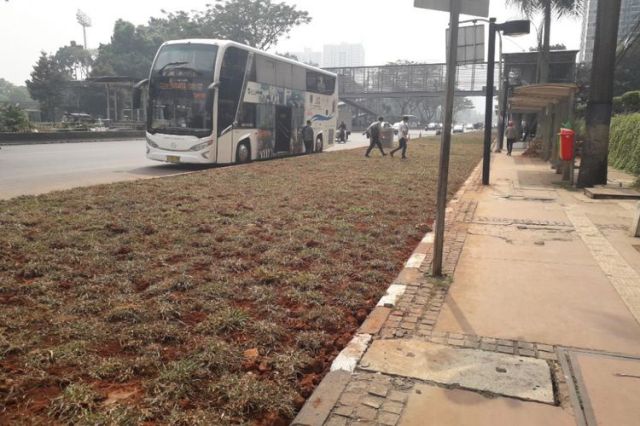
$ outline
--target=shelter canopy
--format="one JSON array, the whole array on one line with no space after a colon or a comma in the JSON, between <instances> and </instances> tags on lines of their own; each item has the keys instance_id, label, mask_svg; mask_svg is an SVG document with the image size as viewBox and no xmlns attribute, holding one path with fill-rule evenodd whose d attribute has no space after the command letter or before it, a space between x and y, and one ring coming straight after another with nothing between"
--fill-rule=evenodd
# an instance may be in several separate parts
<instances>
[{"instance_id":1,"label":"shelter canopy","mask_svg":"<svg viewBox=\"0 0 640 426\"><path fill-rule=\"evenodd\" d=\"M542 111L546 108L564 102L569 101L578 90L577 84L535 84L517 87L508 101L512 113L537 113Z\"/></svg>"}]
</instances>

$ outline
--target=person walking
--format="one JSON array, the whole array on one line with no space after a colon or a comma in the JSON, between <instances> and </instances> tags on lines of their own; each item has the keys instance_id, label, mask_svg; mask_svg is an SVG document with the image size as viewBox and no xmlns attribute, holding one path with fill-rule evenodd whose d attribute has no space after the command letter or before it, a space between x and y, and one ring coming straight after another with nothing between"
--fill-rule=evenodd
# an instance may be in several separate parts
<instances>
[{"instance_id":1,"label":"person walking","mask_svg":"<svg viewBox=\"0 0 640 426\"><path fill-rule=\"evenodd\" d=\"M512 155L513 144L515 143L518 137L518 133L512 121L510 121L507 128L505 136L506 136L507 140L507 155L510 156Z\"/></svg>"},{"instance_id":2,"label":"person walking","mask_svg":"<svg viewBox=\"0 0 640 426\"><path fill-rule=\"evenodd\" d=\"M397 151L402 150L402 159L406 159L407 143L409 139L409 128L408 124L409 118L408 116L404 116L398 128L399 147L395 149L390 152L392 158Z\"/></svg>"},{"instance_id":3,"label":"person walking","mask_svg":"<svg viewBox=\"0 0 640 426\"><path fill-rule=\"evenodd\" d=\"M366 152L365 157L369 157L372 150L377 146L383 156L387 155L384 151L382 145L380 141L380 137L382 129L382 125L384 121L384 117L379 117L377 121L371 124L366 131L366 133L370 140L370 144Z\"/></svg>"},{"instance_id":4,"label":"person walking","mask_svg":"<svg viewBox=\"0 0 640 426\"><path fill-rule=\"evenodd\" d=\"M342 121L338 127L339 133L338 131L338 135L339 143L346 143L347 137L347 127L344 121Z\"/></svg>"},{"instance_id":5,"label":"person walking","mask_svg":"<svg viewBox=\"0 0 640 426\"><path fill-rule=\"evenodd\" d=\"M308 154L313 152L314 140L314 131L311 125L312 124L310 120L307 120L306 125L301 129L302 134L302 138L305 146L305 152Z\"/></svg>"}]
</instances>

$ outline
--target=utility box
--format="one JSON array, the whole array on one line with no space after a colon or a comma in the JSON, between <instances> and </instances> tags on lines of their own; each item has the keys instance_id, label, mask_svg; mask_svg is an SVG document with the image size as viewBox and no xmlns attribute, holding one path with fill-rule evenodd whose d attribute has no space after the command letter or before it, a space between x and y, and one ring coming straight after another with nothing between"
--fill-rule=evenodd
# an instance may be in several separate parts
<instances>
[{"instance_id":1,"label":"utility box","mask_svg":"<svg viewBox=\"0 0 640 426\"><path fill-rule=\"evenodd\" d=\"M559 144L559 156L562 161L572 161L574 158L575 134L574 130L562 128L559 134L560 139Z\"/></svg>"},{"instance_id":2,"label":"utility box","mask_svg":"<svg viewBox=\"0 0 640 426\"><path fill-rule=\"evenodd\" d=\"M632 236L638 238L640 238L640 202L638 202L636 206L636 210L634 215L634 219L632 225Z\"/></svg>"}]
</instances>

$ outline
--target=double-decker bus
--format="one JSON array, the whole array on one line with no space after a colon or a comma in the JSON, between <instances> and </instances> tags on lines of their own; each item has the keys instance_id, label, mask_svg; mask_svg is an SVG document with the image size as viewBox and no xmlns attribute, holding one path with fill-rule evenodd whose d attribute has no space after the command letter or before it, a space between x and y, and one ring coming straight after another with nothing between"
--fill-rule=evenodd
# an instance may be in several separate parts
<instances>
[{"instance_id":1,"label":"double-decker bus","mask_svg":"<svg viewBox=\"0 0 640 426\"><path fill-rule=\"evenodd\" d=\"M274 55L231 41L223 40L192 39L165 42L158 50L151 69L149 78L137 84L134 93L134 108L140 108L142 88L148 84L148 97L146 103L146 125L147 157L153 160L174 163L213 163L220 164L243 163L255 160L308 153L302 140L301 129L309 119L314 130L314 152L321 152L326 144L333 144L338 112L337 79L335 74L282 57Z\"/></svg>"}]
</instances>

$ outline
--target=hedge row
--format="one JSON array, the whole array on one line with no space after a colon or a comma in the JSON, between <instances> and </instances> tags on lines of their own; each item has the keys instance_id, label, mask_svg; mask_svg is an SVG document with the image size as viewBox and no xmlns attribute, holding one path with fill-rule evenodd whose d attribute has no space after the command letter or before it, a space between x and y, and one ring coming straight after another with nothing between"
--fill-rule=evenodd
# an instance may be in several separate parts
<instances>
[{"instance_id":1,"label":"hedge row","mask_svg":"<svg viewBox=\"0 0 640 426\"><path fill-rule=\"evenodd\" d=\"M640 112L633 114L613 116L611 125L609 149L609 164L619 169L632 173L636 175L640 175Z\"/></svg>"}]
</instances>

